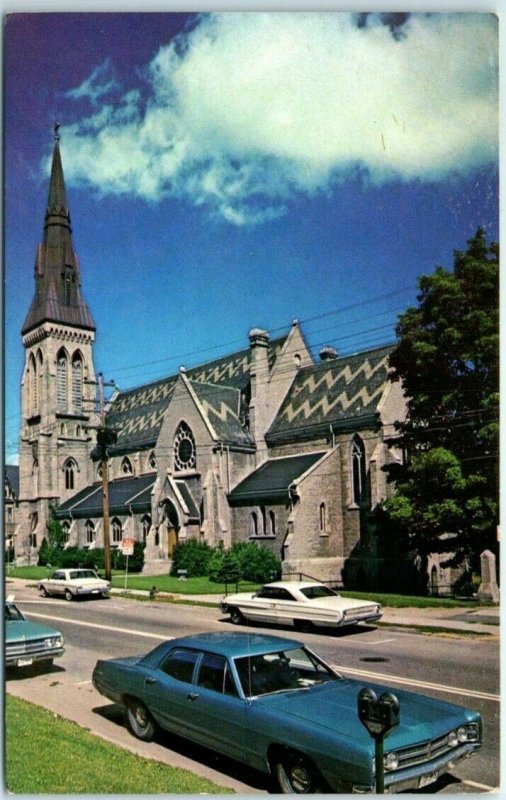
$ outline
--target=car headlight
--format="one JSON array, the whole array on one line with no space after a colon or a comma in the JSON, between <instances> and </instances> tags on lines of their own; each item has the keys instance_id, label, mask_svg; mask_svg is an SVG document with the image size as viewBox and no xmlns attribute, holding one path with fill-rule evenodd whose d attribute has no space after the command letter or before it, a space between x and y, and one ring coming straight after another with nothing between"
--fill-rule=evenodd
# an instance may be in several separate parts
<instances>
[{"instance_id":1,"label":"car headlight","mask_svg":"<svg viewBox=\"0 0 506 800\"><path fill-rule=\"evenodd\" d=\"M456 747L459 743L459 739L457 731L453 730L448 734L447 739L447 743L449 747Z\"/></svg>"},{"instance_id":2,"label":"car headlight","mask_svg":"<svg viewBox=\"0 0 506 800\"><path fill-rule=\"evenodd\" d=\"M479 740L479 724L475 722L460 727L457 732L459 737L459 740L463 742L474 742ZM463 737L465 732L465 738L460 739L462 735Z\"/></svg>"},{"instance_id":3,"label":"car headlight","mask_svg":"<svg viewBox=\"0 0 506 800\"><path fill-rule=\"evenodd\" d=\"M51 637L46 639L45 642L45 646L49 648L58 648L62 646L63 646L63 639L62 635L57 637Z\"/></svg>"},{"instance_id":4,"label":"car headlight","mask_svg":"<svg viewBox=\"0 0 506 800\"><path fill-rule=\"evenodd\" d=\"M386 755L384 759L384 766L386 770L393 771L397 769L399 764L399 758L397 752L391 752Z\"/></svg>"}]
</instances>

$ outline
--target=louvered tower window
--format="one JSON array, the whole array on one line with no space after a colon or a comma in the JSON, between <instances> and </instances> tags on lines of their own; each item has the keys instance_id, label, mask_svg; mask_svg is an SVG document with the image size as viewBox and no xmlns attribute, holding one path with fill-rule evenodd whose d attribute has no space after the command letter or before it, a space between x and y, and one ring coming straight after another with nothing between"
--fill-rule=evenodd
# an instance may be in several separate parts
<instances>
[{"instance_id":1,"label":"louvered tower window","mask_svg":"<svg viewBox=\"0 0 506 800\"><path fill-rule=\"evenodd\" d=\"M61 351L58 356L57 361L57 411L64 412L67 410L67 401L68 387L67 368L68 364L65 352Z\"/></svg>"},{"instance_id":2,"label":"louvered tower window","mask_svg":"<svg viewBox=\"0 0 506 800\"><path fill-rule=\"evenodd\" d=\"M81 358L79 355L75 355L72 362L72 403L74 412L79 414L82 410L83 380L83 367Z\"/></svg>"}]
</instances>

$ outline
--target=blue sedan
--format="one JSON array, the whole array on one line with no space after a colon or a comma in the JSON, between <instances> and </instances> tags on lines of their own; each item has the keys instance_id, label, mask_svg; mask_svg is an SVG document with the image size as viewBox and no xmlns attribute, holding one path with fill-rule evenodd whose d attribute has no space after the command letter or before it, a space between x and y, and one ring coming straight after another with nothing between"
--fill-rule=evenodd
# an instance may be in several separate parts
<instances>
[{"instance_id":1,"label":"blue sedan","mask_svg":"<svg viewBox=\"0 0 506 800\"><path fill-rule=\"evenodd\" d=\"M357 697L364 684L341 676L299 641L267 635L244 633L204 633L165 642L146 655L98 661L93 673L93 685L105 697L124 706L129 728L136 737L149 741L158 726L274 776L282 793L345 792L372 792L375 788L375 744L357 716ZM385 789L389 791L409 790L429 785L458 761L481 748L482 725L479 713L405 691L395 691L400 704L400 723L390 734L384 744ZM380 694L388 687L372 686L373 691Z\"/></svg>"}]
</instances>

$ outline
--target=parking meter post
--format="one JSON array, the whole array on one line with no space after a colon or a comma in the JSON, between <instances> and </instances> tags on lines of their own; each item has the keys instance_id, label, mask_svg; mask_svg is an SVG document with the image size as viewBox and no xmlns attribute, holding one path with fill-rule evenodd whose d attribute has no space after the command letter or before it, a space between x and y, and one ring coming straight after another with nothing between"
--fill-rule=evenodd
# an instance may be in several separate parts
<instances>
[{"instance_id":1,"label":"parking meter post","mask_svg":"<svg viewBox=\"0 0 506 800\"><path fill-rule=\"evenodd\" d=\"M384 793L384 741L383 737L375 738L375 757L376 779L376 794Z\"/></svg>"},{"instance_id":2,"label":"parking meter post","mask_svg":"<svg viewBox=\"0 0 506 800\"><path fill-rule=\"evenodd\" d=\"M376 793L384 793L384 740L389 734L400 722L400 706L397 697L390 693L383 693L378 700L374 691L364 687L358 694L357 702L359 719L364 725L375 742L375 775Z\"/></svg>"}]
</instances>

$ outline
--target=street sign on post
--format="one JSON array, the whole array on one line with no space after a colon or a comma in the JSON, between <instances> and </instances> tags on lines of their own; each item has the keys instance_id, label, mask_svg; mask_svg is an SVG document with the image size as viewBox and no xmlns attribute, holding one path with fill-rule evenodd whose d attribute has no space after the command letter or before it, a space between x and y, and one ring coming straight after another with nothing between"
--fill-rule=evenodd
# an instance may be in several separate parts
<instances>
[{"instance_id":1,"label":"street sign on post","mask_svg":"<svg viewBox=\"0 0 506 800\"><path fill-rule=\"evenodd\" d=\"M127 587L128 565L128 559L130 555L133 555L134 551L134 538L124 538L121 543L120 548L123 555L126 556L125 586L125 590Z\"/></svg>"}]
</instances>

